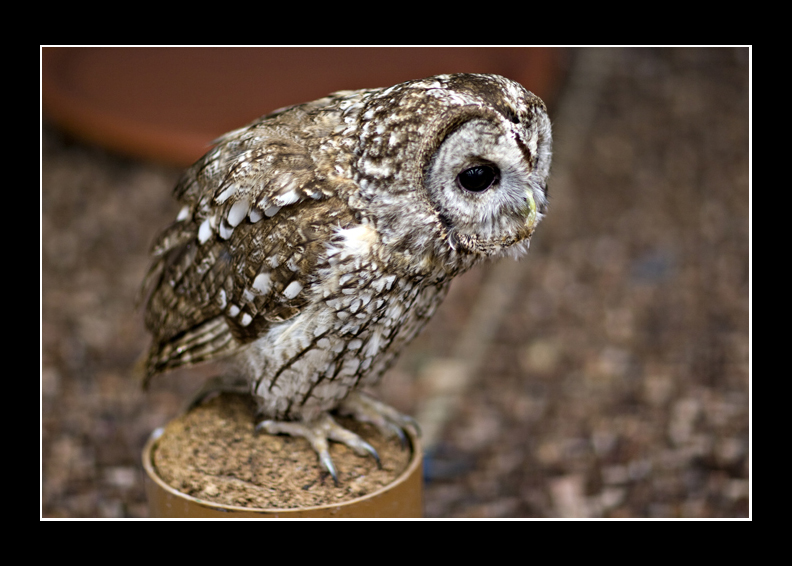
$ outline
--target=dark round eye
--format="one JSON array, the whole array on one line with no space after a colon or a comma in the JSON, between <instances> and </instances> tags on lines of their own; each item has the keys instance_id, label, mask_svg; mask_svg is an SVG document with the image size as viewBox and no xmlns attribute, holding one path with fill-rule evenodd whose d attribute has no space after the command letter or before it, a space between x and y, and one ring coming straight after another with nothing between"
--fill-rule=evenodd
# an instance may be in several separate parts
<instances>
[{"instance_id":1,"label":"dark round eye","mask_svg":"<svg viewBox=\"0 0 792 566\"><path fill-rule=\"evenodd\" d=\"M498 169L489 165L478 165L467 169L458 174L457 179L460 186L468 191L477 192L481 192L489 188L498 175Z\"/></svg>"}]
</instances>

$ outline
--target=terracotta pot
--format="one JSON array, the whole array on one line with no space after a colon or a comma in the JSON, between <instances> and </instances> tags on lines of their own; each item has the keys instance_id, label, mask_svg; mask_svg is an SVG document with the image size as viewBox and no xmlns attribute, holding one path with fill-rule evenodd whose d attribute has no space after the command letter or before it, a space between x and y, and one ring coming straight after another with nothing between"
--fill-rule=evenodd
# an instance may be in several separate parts
<instances>
[{"instance_id":1,"label":"terracotta pot","mask_svg":"<svg viewBox=\"0 0 792 566\"><path fill-rule=\"evenodd\" d=\"M156 445L164 430L158 429L149 437L142 454L143 465L146 472L146 488L149 505L150 516L156 518L364 518L413 518L422 517L422 451L418 438L408 432L411 445L411 459L406 469L393 483L371 494L341 503L313 507L290 509L272 509L240 507L215 503L199 499L181 492L166 484L158 474L153 463L153 456Z\"/></svg>"}]
</instances>

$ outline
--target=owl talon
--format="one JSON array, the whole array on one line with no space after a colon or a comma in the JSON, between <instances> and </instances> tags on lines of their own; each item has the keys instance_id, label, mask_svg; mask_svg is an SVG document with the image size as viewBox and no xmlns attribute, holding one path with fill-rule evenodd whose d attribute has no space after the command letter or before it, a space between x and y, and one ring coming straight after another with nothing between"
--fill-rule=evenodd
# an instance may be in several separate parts
<instances>
[{"instance_id":1,"label":"owl talon","mask_svg":"<svg viewBox=\"0 0 792 566\"><path fill-rule=\"evenodd\" d=\"M398 437L403 448L407 446L407 437L404 431L409 428L416 436L420 436L421 432L420 426L416 420L369 396L359 392L352 392L340 405L338 412L343 415L349 415L360 421L372 424L384 435L389 438Z\"/></svg>"},{"instance_id":2,"label":"owl talon","mask_svg":"<svg viewBox=\"0 0 792 566\"><path fill-rule=\"evenodd\" d=\"M377 452L371 445L356 434L344 428L335 422L329 414L325 413L312 422L290 422L270 420L261 421L254 429L258 432L265 432L269 434L283 434L302 437L308 441L318 456L321 464L338 485L337 474L328 450L328 439L344 444L361 456L371 455L375 460L379 469L382 469L381 461Z\"/></svg>"},{"instance_id":3,"label":"owl talon","mask_svg":"<svg viewBox=\"0 0 792 566\"><path fill-rule=\"evenodd\" d=\"M329 473L333 479L336 486L340 485L339 484L337 473L329 453L326 451L319 454L319 458L322 465Z\"/></svg>"},{"instance_id":4,"label":"owl talon","mask_svg":"<svg viewBox=\"0 0 792 566\"><path fill-rule=\"evenodd\" d=\"M394 436L398 437L402 449L406 448L408 444L407 442L407 438L402 428L398 426L389 423L388 428L391 433L390 436Z\"/></svg>"}]
</instances>

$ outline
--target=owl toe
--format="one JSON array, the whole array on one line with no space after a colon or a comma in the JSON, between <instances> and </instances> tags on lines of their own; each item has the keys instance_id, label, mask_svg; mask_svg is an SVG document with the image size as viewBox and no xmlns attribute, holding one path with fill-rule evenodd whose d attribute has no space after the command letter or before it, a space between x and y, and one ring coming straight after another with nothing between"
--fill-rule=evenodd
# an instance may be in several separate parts
<instances>
[{"instance_id":1,"label":"owl toe","mask_svg":"<svg viewBox=\"0 0 792 566\"><path fill-rule=\"evenodd\" d=\"M338 409L339 414L351 416L360 421L369 423L377 427L383 435L390 438L398 437L403 447L407 447L407 437L404 432L409 429L415 436L420 436L421 431L418 422L410 416L401 413L395 409L369 396L359 392L353 391L342 403Z\"/></svg>"}]
</instances>

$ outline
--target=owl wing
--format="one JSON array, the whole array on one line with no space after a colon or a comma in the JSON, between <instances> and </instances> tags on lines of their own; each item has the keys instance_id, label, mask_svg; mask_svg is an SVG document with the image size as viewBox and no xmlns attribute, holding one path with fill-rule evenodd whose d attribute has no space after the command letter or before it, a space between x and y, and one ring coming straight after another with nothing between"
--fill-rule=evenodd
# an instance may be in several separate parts
<instances>
[{"instance_id":1,"label":"owl wing","mask_svg":"<svg viewBox=\"0 0 792 566\"><path fill-rule=\"evenodd\" d=\"M336 227L348 226L353 214L338 196L338 177L319 175L319 169L305 145L286 137L261 138L261 127L256 125L222 137L218 146L186 172L174 192L184 206L176 222L164 230L153 246L154 262L144 285L148 294L145 322L154 339L146 363L146 380L163 371L233 354L246 344L262 336L273 325L293 318L308 304L318 261Z\"/></svg>"}]
</instances>

